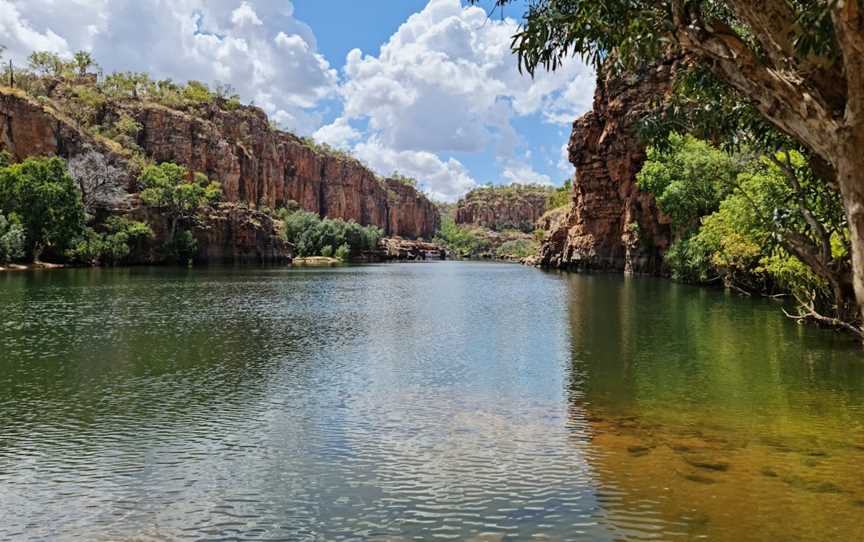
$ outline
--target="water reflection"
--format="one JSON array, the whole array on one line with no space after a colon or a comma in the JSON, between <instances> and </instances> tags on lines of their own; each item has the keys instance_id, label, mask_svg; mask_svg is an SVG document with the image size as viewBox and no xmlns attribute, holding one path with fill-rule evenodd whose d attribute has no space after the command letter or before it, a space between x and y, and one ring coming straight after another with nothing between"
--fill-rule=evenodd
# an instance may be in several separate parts
<instances>
[{"instance_id":1,"label":"water reflection","mask_svg":"<svg viewBox=\"0 0 864 542\"><path fill-rule=\"evenodd\" d=\"M512 265L446 263L325 269L88 270L0 276L0 540L272 540L409 539L506 540L541 536L551 540L622 540L688 538L703 534L713 539L804 539L857 538L864 491L854 469L864 463L862 431L864 376L859 352L828 334L801 329L783 320L772 306L660 281L547 273Z\"/></svg>"},{"instance_id":2,"label":"water reflection","mask_svg":"<svg viewBox=\"0 0 864 542\"><path fill-rule=\"evenodd\" d=\"M575 445L586 448L585 457L598 478L598 494L609 530L627 539L706 537L713 540L847 540L863 538L864 477L859 473L864 461L864 367L854 346L837 336L794 326L776 316L776 307L711 291L643 279L619 279L599 276L567 277L573 351L570 402Z\"/></svg>"}]
</instances>

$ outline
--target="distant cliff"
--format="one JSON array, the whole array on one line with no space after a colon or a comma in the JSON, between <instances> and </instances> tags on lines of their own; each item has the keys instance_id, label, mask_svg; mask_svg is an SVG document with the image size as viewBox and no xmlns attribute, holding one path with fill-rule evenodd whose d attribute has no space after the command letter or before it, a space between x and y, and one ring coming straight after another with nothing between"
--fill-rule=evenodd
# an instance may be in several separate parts
<instances>
[{"instance_id":1,"label":"distant cliff","mask_svg":"<svg viewBox=\"0 0 864 542\"><path fill-rule=\"evenodd\" d=\"M255 107L242 107L229 112L213 105L194 116L154 104L133 102L109 113L113 115L128 114L143 126L135 141L148 156L158 162L169 161L179 163L221 182L228 200L245 202L260 207L278 208L293 200L306 210L328 217L355 221L360 224L379 226L387 235L411 238L432 238L439 224L440 218L434 204L412 187L393 180L381 180L360 162L345 154L321 148L292 134L272 129L264 112Z\"/></svg>"},{"instance_id":2,"label":"distant cliff","mask_svg":"<svg viewBox=\"0 0 864 542\"><path fill-rule=\"evenodd\" d=\"M514 229L528 233L534 230L536 222L546 211L552 189L544 186L515 184L507 186L484 187L473 190L460 199L456 206L455 219L457 224L483 227L495 231Z\"/></svg>"},{"instance_id":3,"label":"distant cliff","mask_svg":"<svg viewBox=\"0 0 864 542\"><path fill-rule=\"evenodd\" d=\"M620 77L603 76L599 78L592 111L575 121L569 144L569 159L576 169L573 187L573 204L565 219L552 223L541 248L541 265L564 268L606 270L648 273L663 273L663 255L672 240L668 220L658 209L653 196L640 192L635 179L645 160L645 148L637 132L637 124L656 100L669 94L677 65L676 61L670 60Z\"/></svg>"},{"instance_id":4,"label":"distant cliff","mask_svg":"<svg viewBox=\"0 0 864 542\"><path fill-rule=\"evenodd\" d=\"M278 224L266 212L296 201L303 209L329 217L355 221L363 225L376 225L387 235L430 239L438 228L441 218L435 205L413 187L397 179L381 179L350 156L272 128L264 112L255 107L238 105L227 108L216 102L185 109L173 109L148 100L105 98L93 84L68 86L54 92L37 99L18 90L0 88L0 150L9 151L17 161L30 156L57 155L69 159L93 148L127 173L125 190L134 194L137 190L135 179L141 160L178 163L221 183L225 201L195 232L202 260L275 261L290 258L290 249L278 238ZM88 93L88 122L73 118L83 87ZM133 126L129 134L118 137L113 127L121 125ZM124 203L126 213L136 204L134 196Z\"/></svg>"}]
</instances>

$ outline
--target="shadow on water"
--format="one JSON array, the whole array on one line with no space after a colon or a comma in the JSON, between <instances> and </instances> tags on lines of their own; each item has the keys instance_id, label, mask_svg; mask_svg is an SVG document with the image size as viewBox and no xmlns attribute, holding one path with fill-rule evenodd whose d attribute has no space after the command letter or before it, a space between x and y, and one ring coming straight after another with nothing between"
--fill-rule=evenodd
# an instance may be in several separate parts
<instances>
[{"instance_id":1,"label":"shadow on water","mask_svg":"<svg viewBox=\"0 0 864 542\"><path fill-rule=\"evenodd\" d=\"M713 540L848 540L864 538L864 478L859 471L864 464L864 364L856 346L840 336L795 325L777 315L776 305L660 281L600 276L567 276L572 352L570 390L570 424L575 445L582 447L596 479L605 523L623 538L649 538L661 532L660 539L704 537Z\"/></svg>"}]
</instances>

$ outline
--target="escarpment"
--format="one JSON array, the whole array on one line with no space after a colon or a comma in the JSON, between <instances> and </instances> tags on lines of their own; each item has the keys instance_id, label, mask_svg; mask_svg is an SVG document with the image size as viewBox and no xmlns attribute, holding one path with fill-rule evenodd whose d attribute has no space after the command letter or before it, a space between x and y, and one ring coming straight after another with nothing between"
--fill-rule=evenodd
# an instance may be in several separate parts
<instances>
[{"instance_id":1,"label":"escarpment","mask_svg":"<svg viewBox=\"0 0 864 542\"><path fill-rule=\"evenodd\" d=\"M392 182L379 180L375 174L354 158L336 151L325 151L291 134L272 129L264 112L254 107L243 107L233 111L226 111L214 106L196 117L155 104L135 103L127 111L143 126L136 143L157 162L171 161L204 173L222 183L227 200L274 209L295 201L304 209L328 217L355 221L360 224L378 226L388 235L412 238L432 238L438 225L439 216L433 203L411 186L404 186L394 191Z\"/></svg>"},{"instance_id":2,"label":"escarpment","mask_svg":"<svg viewBox=\"0 0 864 542\"><path fill-rule=\"evenodd\" d=\"M319 147L292 134L273 129L263 111L254 107L241 106L227 110L214 104L186 112L143 100L107 100L98 110L97 125L111 126L123 117L133 119L140 128L123 145L81 127L52 107L52 99L36 100L17 90L0 90L0 150L7 150L18 160L31 156L57 155L68 159L90 148L108 156L110 161L128 173L128 191L136 192L133 158L136 153L155 162L173 162L202 173L221 184L225 201L233 210L220 212L216 227L204 227L196 230L202 255L218 255L220 260L236 261L254 259L251 240L261 238L259 228L274 235L276 230L266 212L296 202L302 209L328 217L355 221L361 225L376 225L387 235L408 238L432 238L441 219L435 205L414 188L395 180L382 180L357 160L340 152ZM281 260L279 243L267 241L258 252L262 261ZM231 252L232 236L241 249ZM238 216L245 208L248 216Z\"/></svg>"},{"instance_id":3,"label":"escarpment","mask_svg":"<svg viewBox=\"0 0 864 542\"><path fill-rule=\"evenodd\" d=\"M455 220L457 224L483 227L495 231L513 229L529 232L533 231L536 222L546 212L551 189L543 186L514 184L508 186L484 187L473 190L460 199L455 210Z\"/></svg>"},{"instance_id":4,"label":"escarpment","mask_svg":"<svg viewBox=\"0 0 864 542\"><path fill-rule=\"evenodd\" d=\"M577 269L604 270L659 274L664 272L663 256L671 241L671 232L668 219L659 210L652 195L640 192L635 178L643 165L646 157L644 144L637 133L637 125L657 100L669 95L679 60L670 59L634 73L617 76L599 76L594 99L593 110L575 121L569 144L569 159L576 169L573 187L573 204L567 216L548 232L541 248L540 261L543 266Z\"/></svg>"}]
</instances>

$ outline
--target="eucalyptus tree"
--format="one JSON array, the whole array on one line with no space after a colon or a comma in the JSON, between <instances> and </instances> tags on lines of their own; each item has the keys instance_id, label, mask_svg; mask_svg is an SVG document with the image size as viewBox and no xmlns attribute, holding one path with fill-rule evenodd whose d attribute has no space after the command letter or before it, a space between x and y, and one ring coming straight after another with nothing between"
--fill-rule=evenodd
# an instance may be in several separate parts
<instances>
[{"instance_id":1,"label":"eucalyptus tree","mask_svg":"<svg viewBox=\"0 0 864 542\"><path fill-rule=\"evenodd\" d=\"M612 57L611 69L632 68L675 51L683 53L747 101L763 120L802 145L827 166L820 179L841 192L850 232L855 291L860 310L864 315L864 10L861 0L532 0L522 26L513 38L512 46L519 59L520 68L532 74L539 67L556 70L567 57L578 54L599 69ZM494 0L502 8L515 0Z\"/></svg>"}]
</instances>

